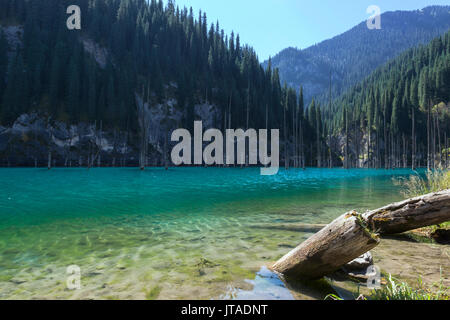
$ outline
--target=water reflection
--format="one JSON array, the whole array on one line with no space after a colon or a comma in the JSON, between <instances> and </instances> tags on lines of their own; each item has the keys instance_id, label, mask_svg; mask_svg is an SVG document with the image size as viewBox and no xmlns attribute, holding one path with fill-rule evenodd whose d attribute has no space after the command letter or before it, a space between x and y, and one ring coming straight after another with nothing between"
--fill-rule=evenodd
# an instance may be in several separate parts
<instances>
[{"instance_id":1,"label":"water reflection","mask_svg":"<svg viewBox=\"0 0 450 320\"><path fill-rule=\"evenodd\" d=\"M230 288L230 291L222 297L223 299L246 300L294 300L294 297L286 287L282 280L273 272L264 266L260 270L256 275L255 280L244 280L254 287L250 290L246 290L234 288Z\"/></svg>"}]
</instances>

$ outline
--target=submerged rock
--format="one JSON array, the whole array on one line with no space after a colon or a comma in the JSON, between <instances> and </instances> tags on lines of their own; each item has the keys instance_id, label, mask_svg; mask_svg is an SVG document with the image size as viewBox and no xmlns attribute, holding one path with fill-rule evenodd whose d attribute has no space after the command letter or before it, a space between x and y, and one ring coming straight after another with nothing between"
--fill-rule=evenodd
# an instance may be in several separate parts
<instances>
[{"instance_id":1,"label":"submerged rock","mask_svg":"<svg viewBox=\"0 0 450 320\"><path fill-rule=\"evenodd\" d=\"M357 258L346 264L344 267L346 271L363 271L365 272L369 266L373 265L373 257L370 251L369 251Z\"/></svg>"},{"instance_id":2,"label":"submerged rock","mask_svg":"<svg viewBox=\"0 0 450 320\"><path fill-rule=\"evenodd\" d=\"M374 264L372 255L370 251L353 260L341 268L341 269L338 273L345 276L357 281L367 281L368 277L367 271L370 266Z\"/></svg>"}]
</instances>

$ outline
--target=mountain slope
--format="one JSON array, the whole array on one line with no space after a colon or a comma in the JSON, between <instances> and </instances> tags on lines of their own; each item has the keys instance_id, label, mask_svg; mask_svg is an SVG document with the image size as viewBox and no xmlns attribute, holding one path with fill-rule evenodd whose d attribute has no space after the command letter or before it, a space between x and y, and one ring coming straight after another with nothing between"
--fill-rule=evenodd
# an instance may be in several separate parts
<instances>
[{"instance_id":1,"label":"mountain slope","mask_svg":"<svg viewBox=\"0 0 450 320\"><path fill-rule=\"evenodd\" d=\"M272 67L279 68L281 81L286 81L289 86L296 88L303 84L305 92L305 98L307 102L313 97L318 97L328 93L330 70L332 74L334 95L341 93L347 88L361 80L368 75L379 66L385 63L407 49L426 43L450 29L450 6L432 6L416 11L399 11L383 13L381 17L382 30L369 30L364 21L352 29L340 35L303 50L288 48L276 55L271 61ZM267 60L263 65L267 67Z\"/></svg>"},{"instance_id":2,"label":"mountain slope","mask_svg":"<svg viewBox=\"0 0 450 320\"><path fill-rule=\"evenodd\" d=\"M447 166L449 153L447 149L449 145L450 125L450 31L443 36L433 39L429 44L408 50L379 68L362 81L348 90L334 101L331 110L328 106L323 109L325 121L329 128L334 128L334 132L337 136L344 137L341 146L341 154L348 158L348 166L361 166L362 159L368 167L405 167L412 163L413 168L419 165L438 166ZM348 136L348 156L345 151Z\"/></svg>"},{"instance_id":3,"label":"mountain slope","mask_svg":"<svg viewBox=\"0 0 450 320\"><path fill-rule=\"evenodd\" d=\"M279 127L283 111L281 107L284 94L276 71L266 72L261 66L253 49L240 44L239 35L226 35L218 24L209 24L205 13L194 14L192 10L176 7L172 1L152 0L0 0L0 162L30 164L32 153L41 164L51 149L59 150L56 155L59 164L80 158L88 158L101 147L95 137L110 138L109 149L117 153L116 136L127 137L128 143L126 158L136 159L136 150L142 135L147 132L150 137L145 137L160 154L172 128L192 128L194 120L203 120L216 128L263 127ZM66 12L69 5L78 5L81 10L81 30L68 30L66 21L69 16ZM152 128L142 130L143 104L149 109L145 114L150 114ZM34 122L42 131L42 138L30 130L14 130L32 127ZM86 136L70 126L88 128ZM61 126L69 126L64 130L56 130ZM64 145L68 152L61 150L60 145ZM56 131L59 138L53 140Z\"/></svg>"}]
</instances>

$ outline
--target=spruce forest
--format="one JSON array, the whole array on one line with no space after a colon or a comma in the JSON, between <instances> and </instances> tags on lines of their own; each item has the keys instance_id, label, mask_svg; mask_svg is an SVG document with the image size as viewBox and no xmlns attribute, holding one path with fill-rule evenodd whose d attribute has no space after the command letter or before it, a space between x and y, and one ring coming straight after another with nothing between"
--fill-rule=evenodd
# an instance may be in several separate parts
<instances>
[{"instance_id":1,"label":"spruce forest","mask_svg":"<svg viewBox=\"0 0 450 320\"><path fill-rule=\"evenodd\" d=\"M431 169L440 166L448 167L448 141L450 130L450 108L448 103L450 99L450 31L443 36L433 39L430 44L409 50L376 71L372 75L340 97L331 107L325 110L325 120L333 129L331 134L340 134L344 139L343 158L345 167L361 167L363 162L367 167L382 168L392 168L426 166ZM362 138L367 140L362 150L359 142Z\"/></svg>"},{"instance_id":2,"label":"spruce forest","mask_svg":"<svg viewBox=\"0 0 450 320\"><path fill-rule=\"evenodd\" d=\"M438 37L428 44L408 50L338 97L332 97L332 76L329 90L320 94L330 97L328 102L304 101L303 88L292 88L281 82L278 69L272 68L270 60L264 69L254 49L241 42L238 33L225 34L219 23L209 21L205 13L177 7L174 2L135 0L0 0L0 165L83 165L94 166L167 164L168 142L171 130L179 127L192 128L194 120L209 120L211 125L222 130L229 128L280 128L282 162L286 167L329 166L389 168L448 165L450 126L450 32ZM82 9L82 30L67 30L67 7L74 4ZM25 114L34 114L43 121L44 132L31 129L17 131L23 122L17 121ZM73 129L81 123L88 124L91 132L84 135L54 129L62 124ZM160 110L153 122L144 115L146 107ZM198 106L213 106L214 112L198 112ZM111 148L102 148L103 139L112 140ZM58 141L69 141L63 148ZM79 143L72 143L76 135Z\"/></svg>"}]
</instances>

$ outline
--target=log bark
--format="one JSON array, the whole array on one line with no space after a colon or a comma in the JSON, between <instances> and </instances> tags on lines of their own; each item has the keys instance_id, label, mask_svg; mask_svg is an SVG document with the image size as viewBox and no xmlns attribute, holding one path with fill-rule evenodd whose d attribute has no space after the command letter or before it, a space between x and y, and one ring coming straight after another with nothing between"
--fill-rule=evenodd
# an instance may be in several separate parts
<instances>
[{"instance_id":1,"label":"log bark","mask_svg":"<svg viewBox=\"0 0 450 320\"><path fill-rule=\"evenodd\" d=\"M337 270L342 266L377 246L379 242L379 238L368 229L358 214L354 211L341 216L286 255L273 265L273 270L290 278L305 279L318 279Z\"/></svg>"},{"instance_id":2,"label":"log bark","mask_svg":"<svg viewBox=\"0 0 450 320\"><path fill-rule=\"evenodd\" d=\"M363 217L371 229L380 234L394 234L428 226L434 225L450 221L450 189L439 192L425 195L389 205L363 214Z\"/></svg>"},{"instance_id":3,"label":"log bark","mask_svg":"<svg viewBox=\"0 0 450 320\"><path fill-rule=\"evenodd\" d=\"M344 265L377 246L379 242L378 234L390 234L399 233L423 227L442 223L450 220L450 189L425 195L389 205L379 209L371 211L361 215L353 211L341 216L287 254L272 266L273 270L290 278L305 279L317 279L334 272Z\"/></svg>"}]
</instances>

